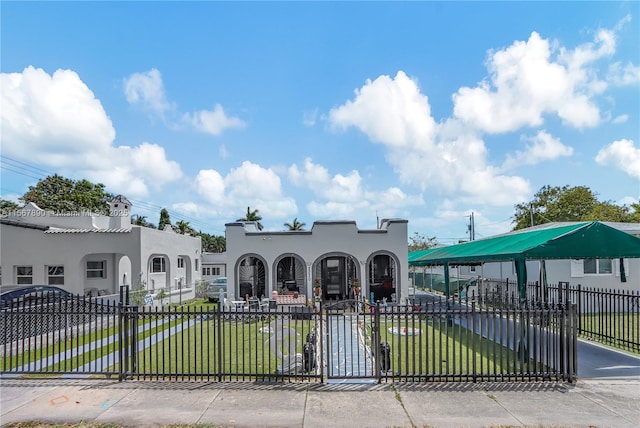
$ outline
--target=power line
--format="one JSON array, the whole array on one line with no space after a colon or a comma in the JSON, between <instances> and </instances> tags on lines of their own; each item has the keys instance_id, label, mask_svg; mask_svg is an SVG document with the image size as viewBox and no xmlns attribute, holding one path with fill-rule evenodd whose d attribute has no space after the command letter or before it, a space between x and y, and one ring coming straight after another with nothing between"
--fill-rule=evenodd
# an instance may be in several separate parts
<instances>
[{"instance_id":1,"label":"power line","mask_svg":"<svg viewBox=\"0 0 640 428\"><path fill-rule=\"evenodd\" d=\"M41 180L55 173L25 162L14 159L5 155L0 155L0 166L3 170L38 180ZM147 212L152 212L156 211L159 215L160 210L164 208L168 211L170 216L175 220L189 221L194 227L218 230L220 226L215 226L207 222L185 214L179 211L175 210L149 202L129 198L132 203L136 206ZM15 194L20 192L13 191Z\"/></svg>"}]
</instances>

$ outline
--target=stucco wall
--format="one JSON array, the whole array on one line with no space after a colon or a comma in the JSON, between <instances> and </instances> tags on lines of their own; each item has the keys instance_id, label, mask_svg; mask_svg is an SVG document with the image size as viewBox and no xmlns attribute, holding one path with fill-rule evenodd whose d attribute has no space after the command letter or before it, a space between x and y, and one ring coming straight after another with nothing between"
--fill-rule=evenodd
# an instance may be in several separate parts
<instances>
[{"instance_id":1,"label":"stucco wall","mask_svg":"<svg viewBox=\"0 0 640 428\"><path fill-rule=\"evenodd\" d=\"M148 281L148 262L152 254L163 254L168 258L166 278L188 277L189 281L184 281L184 286L188 286L200 279L200 273L195 266L200 257L200 239L152 229L132 226L129 232L112 233L108 232L60 233L46 233L41 230L2 224L0 228L0 253L3 284L15 284L15 266L33 266L33 284L46 284L46 265L63 265L65 278L64 288L75 293L82 293L88 288L106 289L110 292L116 292L123 281L136 288L141 280ZM107 260L107 278L93 279L86 278L86 260ZM185 268L181 271L176 268L178 255L185 257Z\"/></svg>"},{"instance_id":2,"label":"stucco wall","mask_svg":"<svg viewBox=\"0 0 640 428\"><path fill-rule=\"evenodd\" d=\"M545 262L548 284L556 284L561 281L576 285L580 284L585 287L624 290L640 290L640 259L624 259L627 282L621 282L619 263L619 259L614 259L612 265L614 271L610 274L581 274L571 269L572 260L549 260ZM486 263L483 267L477 266L475 272L470 272L469 267L460 267L460 274L467 276L480 276L491 279L508 279L516 282L516 274L511 261L502 263ZM527 270L528 282L536 282L539 277L540 265L539 261L527 261ZM582 260L578 260L573 263L582 263Z\"/></svg>"},{"instance_id":3,"label":"stucco wall","mask_svg":"<svg viewBox=\"0 0 640 428\"><path fill-rule=\"evenodd\" d=\"M295 254L303 259L306 269L306 283L301 291L309 297L311 294L313 275L311 271L313 265L326 255L336 253L352 255L359 263L359 270L363 287L366 287L366 270L365 265L370 256L381 251L393 254L397 260L398 298L406 297L408 292L407 229L407 221L400 219L383 221L381 229L367 230L359 230L355 222L349 221L341 222L337 221L315 222L310 231L296 232L256 232L249 224L246 228L244 223L230 223L226 225L227 255L227 276L229 280L228 292L231 298L236 298L237 282L235 266L239 260L248 254L256 255L265 261L267 271L266 278L266 290L269 294L275 287L272 273L275 268L274 263L283 254Z\"/></svg>"}]
</instances>

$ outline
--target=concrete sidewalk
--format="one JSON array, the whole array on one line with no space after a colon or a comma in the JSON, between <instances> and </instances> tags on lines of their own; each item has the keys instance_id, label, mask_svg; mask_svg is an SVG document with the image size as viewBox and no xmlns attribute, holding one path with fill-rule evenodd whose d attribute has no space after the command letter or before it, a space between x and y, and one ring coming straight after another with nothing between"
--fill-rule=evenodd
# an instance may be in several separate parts
<instances>
[{"instance_id":1,"label":"concrete sidewalk","mask_svg":"<svg viewBox=\"0 0 640 428\"><path fill-rule=\"evenodd\" d=\"M640 420L640 379L619 379L581 380L575 384L547 383L462 383L353 385L289 384L268 385L251 383L127 382L96 380L46 380L10 379L2 380L0 396L0 420L3 426L13 422L36 421L63 423L86 421L120 424L126 426L158 426L176 424L252 427L487 427L505 426L604 427L637 427Z\"/></svg>"}]
</instances>

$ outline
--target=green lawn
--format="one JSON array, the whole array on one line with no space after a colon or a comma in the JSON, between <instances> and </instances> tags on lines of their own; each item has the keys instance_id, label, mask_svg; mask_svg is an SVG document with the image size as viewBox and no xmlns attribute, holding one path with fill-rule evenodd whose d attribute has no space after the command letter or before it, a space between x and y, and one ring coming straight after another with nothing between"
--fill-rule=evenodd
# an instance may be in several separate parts
<instances>
[{"instance_id":1,"label":"green lawn","mask_svg":"<svg viewBox=\"0 0 640 428\"><path fill-rule=\"evenodd\" d=\"M218 305L197 300L180 305L174 305L161 311L141 311L137 319L138 333L128 346L128 352L135 355L135 372L148 377L205 377L212 373L223 377L254 378L273 375L282 363L271 350L268 341L271 336L283 334L280 326L270 333L267 329L275 319L282 321L282 315L276 315L266 319L228 320L214 312ZM393 372L409 376L436 375L442 374L471 375L477 374L499 376L521 373L534 373L546 370L541 363L514 351L515 345L502 346L455 324L451 324L440 318L435 321L409 317L400 319L383 321L380 329L381 341L390 344ZM116 372L119 368L117 339L107 344L107 337L118 338L118 328L110 327L93 331L78 330L79 334L59 338L58 342L0 360L0 365L6 370L22 366L91 343L96 345L90 350L42 369L47 372L69 371L111 354L104 371ZM288 327L296 333L295 352L302 353L307 334L315 328L315 320L289 320ZM404 328L421 330L419 335L394 335L389 329L400 330ZM371 347L371 331L370 318L365 316L364 333Z\"/></svg>"},{"instance_id":2,"label":"green lawn","mask_svg":"<svg viewBox=\"0 0 640 428\"><path fill-rule=\"evenodd\" d=\"M627 313L616 313L612 314L583 314L580 319L580 336L592 339L617 348L624 349L640 355L640 315Z\"/></svg>"},{"instance_id":3,"label":"green lawn","mask_svg":"<svg viewBox=\"0 0 640 428\"><path fill-rule=\"evenodd\" d=\"M435 322L424 320L411 321L407 320L394 321L390 320L381 324L381 342L387 342L391 347L392 372L404 374L410 377L425 375L476 375L507 376L512 374L541 372L548 370L542 363L532 358L527 358L525 352L518 353L516 344L512 343L512 347L506 347L472 332L465 328L455 324L451 325L442 319ZM395 334L404 328L410 331L420 331L415 335Z\"/></svg>"}]
</instances>

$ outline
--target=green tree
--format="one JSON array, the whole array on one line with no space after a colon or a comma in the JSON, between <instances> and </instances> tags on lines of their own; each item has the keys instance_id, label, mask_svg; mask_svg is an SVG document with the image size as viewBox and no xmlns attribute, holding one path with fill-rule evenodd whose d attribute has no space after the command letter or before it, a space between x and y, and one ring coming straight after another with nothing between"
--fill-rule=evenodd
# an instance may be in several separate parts
<instances>
[{"instance_id":1,"label":"green tree","mask_svg":"<svg viewBox=\"0 0 640 428\"><path fill-rule=\"evenodd\" d=\"M305 223L301 223L296 219L295 217L292 223L285 222L283 226L287 227L289 231L303 231L306 224Z\"/></svg>"},{"instance_id":2,"label":"green tree","mask_svg":"<svg viewBox=\"0 0 640 428\"><path fill-rule=\"evenodd\" d=\"M610 202L598 202L592 210L583 220L588 220L592 221L596 220L618 222L626 222L630 221L630 211L629 207L616 205Z\"/></svg>"},{"instance_id":3,"label":"green tree","mask_svg":"<svg viewBox=\"0 0 640 428\"><path fill-rule=\"evenodd\" d=\"M602 221L629 222L637 221L640 216L638 204L632 204L633 214L629 207L616 205L610 201L599 201L596 194L587 187L583 186L574 186L553 187L548 185L542 187L534 196L533 200L529 202L515 205L515 211L513 223L516 230L540 224L551 222Z\"/></svg>"},{"instance_id":4,"label":"green tree","mask_svg":"<svg viewBox=\"0 0 640 428\"><path fill-rule=\"evenodd\" d=\"M633 210L634 211L629 214L629 216L628 222L640 223L640 203L632 203L631 206L631 210Z\"/></svg>"},{"instance_id":5,"label":"green tree","mask_svg":"<svg viewBox=\"0 0 640 428\"><path fill-rule=\"evenodd\" d=\"M181 220L176 223L175 228L177 232L183 235L193 233L193 229L191 227L189 223L182 220Z\"/></svg>"},{"instance_id":6,"label":"green tree","mask_svg":"<svg viewBox=\"0 0 640 428\"><path fill-rule=\"evenodd\" d=\"M151 228L156 228L154 224L151 223L146 220L146 216L137 215L135 214L131 216L131 223L135 225Z\"/></svg>"},{"instance_id":7,"label":"green tree","mask_svg":"<svg viewBox=\"0 0 640 428\"><path fill-rule=\"evenodd\" d=\"M100 183L96 184L83 179L77 181L65 178L59 175L55 174L39 181L35 186L30 186L29 189L19 200L25 203L33 202L42 209L61 212L73 212L88 211L108 215L109 211L109 206L107 202L113 195L105 191L104 185Z\"/></svg>"},{"instance_id":8,"label":"green tree","mask_svg":"<svg viewBox=\"0 0 640 428\"><path fill-rule=\"evenodd\" d=\"M162 208L160 212L160 216L158 225L158 229L160 230L164 230L166 225L172 226L172 225L169 212L166 208Z\"/></svg>"},{"instance_id":9,"label":"green tree","mask_svg":"<svg viewBox=\"0 0 640 428\"><path fill-rule=\"evenodd\" d=\"M195 235L200 236L202 244L202 251L206 252L217 253L221 253L226 251L226 238L223 236L216 236L205 233L200 231Z\"/></svg>"},{"instance_id":10,"label":"green tree","mask_svg":"<svg viewBox=\"0 0 640 428\"><path fill-rule=\"evenodd\" d=\"M432 248L437 245L437 241L435 237L430 237L428 238L418 232L414 232L414 233L409 239L408 251L415 251Z\"/></svg>"},{"instance_id":11,"label":"green tree","mask_svg":"<svg viewBox=\"0 0 640 428\"><path fill-rule=\"evenodd\" d=\"M19 209L19 205L13 202L8 200L0 199L0 215L5 215L9 213L18 209Z\"/></svg>"},{"instance_id":12,"label":"green tree","mask_svg":"<svg viewBox=\"0 0 640 428\"><path fill-rule=\"evenodd\" d=\"M247 208L247 212L245 217L244 218L240 218L235 221L237 221L256 222L258 229L261 230L263 229L263 225L261 223L262 217L258 214L259 210L258 209L252 210L248 206Z\"/></svg>"}]
</instances>

